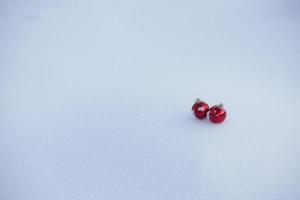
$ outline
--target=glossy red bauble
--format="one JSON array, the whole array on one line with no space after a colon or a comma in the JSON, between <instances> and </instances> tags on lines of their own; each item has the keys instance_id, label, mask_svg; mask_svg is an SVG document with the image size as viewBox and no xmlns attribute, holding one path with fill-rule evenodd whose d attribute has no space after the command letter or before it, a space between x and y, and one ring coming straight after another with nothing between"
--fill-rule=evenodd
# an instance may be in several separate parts
<instances>
[{"instance_id":1,"label":"glossy red bauble","mask_svg":"<svg viewBox=\"0 0 300 200\"><path fill-rule=\"evenodd\" d=\"M216 123L220 123L224 121L227 115L227 114L224 108L223 109L223 104L219 104L219 105L214 106L210 108L209 113L209 118L211 122Z\"/></svg>"},{"instance_id":2,"label":"glossy red bauble","mask_svg":"<svg viewBox=\"0 0 300 200\"><path fill-rule=\"evenodd\" d=\"M209 110L209 105L203 101L199 100L201 99L196 99L194 104L192 108L192 110L194 113L195 117L197 117L199 119L203 119L207 117L207 113Z\"/></svg>"}]
</instances>

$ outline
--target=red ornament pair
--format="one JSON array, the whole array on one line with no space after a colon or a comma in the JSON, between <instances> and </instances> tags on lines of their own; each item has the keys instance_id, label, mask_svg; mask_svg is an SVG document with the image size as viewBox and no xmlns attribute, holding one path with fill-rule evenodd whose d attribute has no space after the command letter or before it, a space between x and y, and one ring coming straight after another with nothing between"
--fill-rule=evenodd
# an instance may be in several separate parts
<instances>
[{"instance_id":1,"label":"red ornament pair","mask_svg":"<svg viewBox=\"0 0 300 200\"><path fill-rule=\"evenodd\" d=\"M192 110L194 113L195 117L196 117L201 120L207 117L207 113L209 113L209 118L211 122L216 123L220 123L224 121L227 115L226 111L223 107L223 104L221 103L210 108L209 109L209 105L206 102L202 101L198 98L197 98L192 108Z\"/></svg>"}]
</instances>

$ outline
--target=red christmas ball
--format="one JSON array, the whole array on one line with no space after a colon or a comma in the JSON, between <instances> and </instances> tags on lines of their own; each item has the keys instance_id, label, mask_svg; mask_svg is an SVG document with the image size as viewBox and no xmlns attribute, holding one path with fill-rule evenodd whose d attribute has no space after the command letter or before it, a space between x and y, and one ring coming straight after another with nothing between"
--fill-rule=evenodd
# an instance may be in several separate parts
<instances>
[{"instance_id":1,"label":"red christmas ball","mask_svg":"<svg viewBox=\"0 0 300 200\"><path fill-rule=\"evenodd\" d=\"M227 115L226 110L223 108L223 104L219 104L219 105L214 106L210 108L209 113L209 118L211 122L216 123L220 123L224 121Z\"/></svg>"},{"instance_id":2,"label":"red christmas ball","mask_svg":"<svg viewBox=\"0 0 300 200\"><path fill-rule=\"evenodd\" d=\"M209 105L203 101L199 100L201 99L196 99L194 105L192 106L192 110L194 113L195 117L197 117L199 119L203 119L207 117L207 113L209 110Z\"/></svg>"}]
</instances>

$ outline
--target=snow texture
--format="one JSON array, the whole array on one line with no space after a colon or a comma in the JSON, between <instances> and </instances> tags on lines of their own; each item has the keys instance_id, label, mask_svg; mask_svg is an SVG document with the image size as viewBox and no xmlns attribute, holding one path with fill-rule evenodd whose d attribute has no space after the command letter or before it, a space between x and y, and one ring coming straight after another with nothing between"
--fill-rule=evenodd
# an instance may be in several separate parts
<instances>
[{"instance_id":1,"label":"snow texture","mask_svg":"<svg viewBox=\"0 0 300 200\"><path fill-rule=\"evenodd\" d=\"M296 200L300 199L300 41L300 2L295 0L199 0L176 1L166 0L81 0L41 1L1 0L0 5L0 200L188 200ZM217 125L195 119L189 110L197 96L212 106L223 102L229 117L224 123Z\"/></svg>"}]
</instances>

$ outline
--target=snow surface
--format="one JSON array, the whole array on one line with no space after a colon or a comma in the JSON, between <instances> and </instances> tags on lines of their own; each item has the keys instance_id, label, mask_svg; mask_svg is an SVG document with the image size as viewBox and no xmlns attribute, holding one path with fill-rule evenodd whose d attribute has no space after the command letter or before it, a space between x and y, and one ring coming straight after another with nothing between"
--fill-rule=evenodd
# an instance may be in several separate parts
<instances>
[{"instance_id":1,"label":"snow surface","mask_svg":"<svg viewBox=\"0 0 300 200\"><path fill-rule=\"evenodd\" d=\"M295 0L199 0L176 1L166 0L82 0L40 1L2 0L0 4L0 200L206 200L296 200L300 199L300 50L300 3ZM223 124L215 125L206 120L200 121L194 118L190 111L196 96L212 105L223 102L229 116Z\"/></svg>"}]
</instances>

